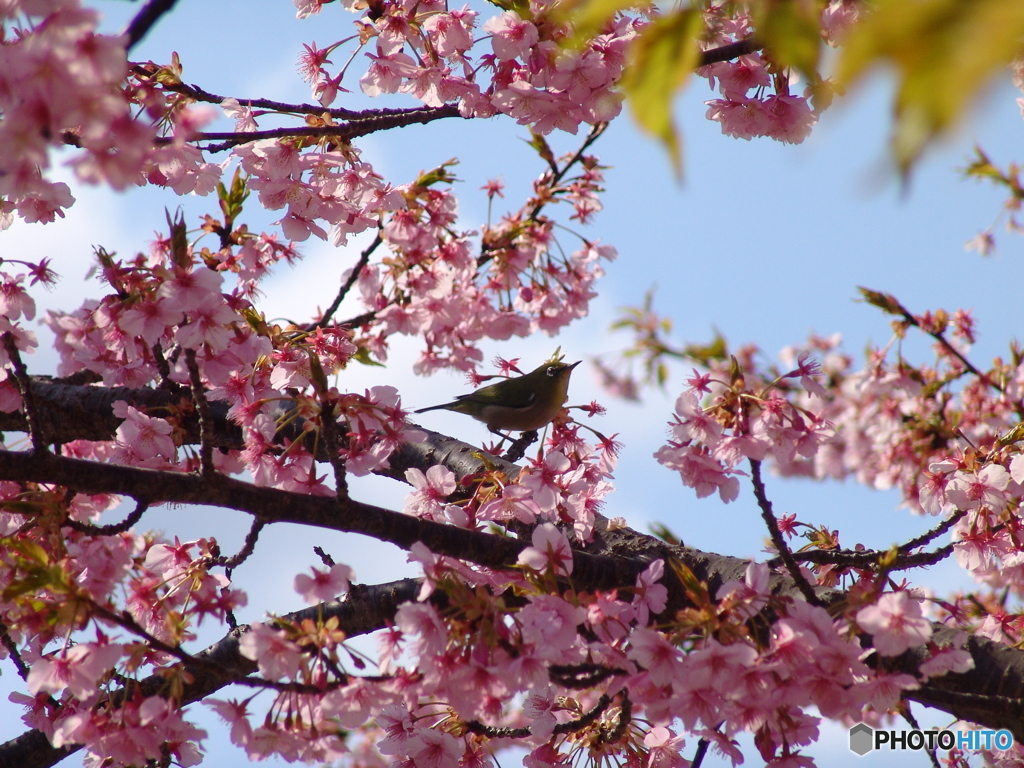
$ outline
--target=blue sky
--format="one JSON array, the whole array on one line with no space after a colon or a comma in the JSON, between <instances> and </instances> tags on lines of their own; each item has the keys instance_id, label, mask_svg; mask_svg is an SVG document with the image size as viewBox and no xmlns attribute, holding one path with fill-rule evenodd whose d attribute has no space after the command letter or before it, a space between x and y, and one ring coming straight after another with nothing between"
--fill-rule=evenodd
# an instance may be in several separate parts
<instances>
[{"instance_id":1,"label":"blue sky","mask_svg":"<svg viewBox=\"0 0 1024 768\"><path fill-rule=\"evenodd\" d=\"M970 121L953 137L927 154L903 188L887 163L890 85L882 73L828 111L803 146L729 139L704 118L707 85L696 80L678 100L676 113L684 138L685 181L679 184L662 149L637 132L628 117L617 120L593 150L609 168L603 209L586 234L618 247L620 259L609 266L590 315L556 339L542 336L487 346L488 354L523 358L528 369L560 346L572 360L609 352L628 341L607 331L622 306L638 303L656 286L656 307L672 318L679 343L704 341L717 327L734 347L753 341L771 356L814 333L842 332L847 350L857 354L868 344L885 344L891 335L887 318L855 300L857 284L895 293L911 310L973 308L980 337L971 357L983 367L1024 327L1024 247L1018 235L999 233L1000 253L988 260L964 251L964 243L996 217L1003 197L958 176L977 141L1001 164L1018 158L1023 121L1008 79L982 100ZM320 17L299 22L286 0L226 0L216 3L183 0L133 54L165 63L172 49L181 53L187 81L224 95L309 101L309 89L294 72L302 42L327 43L349 34L352 17L334 3ZM625 447L606 511L641 529L661 520L696 548L744 557L758 557L766 536L749 492L727 507L714 499L696 500L674 474L652 462L686 370L676 369L665 393L652 392L642 405L616 402L601 393L583 365L574 375L570 403L600 399L610 409L597 428L619 435ZM52 295L36 295L40 308L72 309L100 288L81 286L95 244L124 253L143 249L165 222L164 210L181 206L192 223L212 202L145 189L120 193L76 187L78 201L65 220L46 227L18 225L0 235L0 252L52 257L66 281ZM477 227L486 217L486 199L477 190L488 178L503 177L511 207L542 167L522 140L527 130L501 117L486 121L451 120L367 138L357 146L388 180L402 184L424 170L458 155L463 227ZM236 575L251 597L246 620L299 607L290 585L295 573L317 560L310 549L318 543L355 568L361 582L387 581L413 572L396 549L353 537L281 527ZM896 509L896 496L846 484L784 481L768 477L768 491L777 509L843 531L843 544L884 547L933 523ZM345 250L309 240L304 261L267 284L267 314L301 319L332 299L339 275L355 261L359 240ZM460 376L441 374L425 381L410 373L416 345L412 339L395 343L388 367L347 370L339 384L358 390L374 384L393 384L412 408L440 402L467 389ZM213 534L232 552L247 528L241 514L179 509L158 511L148 524L184 539ZM485 439L485 429L455 413L424 414L423 424L469 441ZM363 500L398 507L408 489L371 478L354 490ZM810 752L831 765L842 764L845 730L835 730ZM208 741L209 765L230 766L247 763L221 736ZM955 567L946 563L921 576L940 591L962 581ZM98 5L116 30L138 5L105 1ZM56 361L44 348L30 363L36 373L52 372ZM268 227L276 217L249 206L250 227ZM341 98L335 106L380 106L355 93ZM0 740L20 733L17 721L2 717ZM566 150L579 139L557 136L552 143ZM14 673L5 666L0 686L12 685Z\"/></svg>"}]
</instances>

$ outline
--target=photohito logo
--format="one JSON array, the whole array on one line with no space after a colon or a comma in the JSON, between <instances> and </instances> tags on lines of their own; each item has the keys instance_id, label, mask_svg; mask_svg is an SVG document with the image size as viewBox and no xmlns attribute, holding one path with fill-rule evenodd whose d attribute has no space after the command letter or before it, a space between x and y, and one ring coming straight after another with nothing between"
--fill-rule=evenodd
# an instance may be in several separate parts
<instances>
[{"instance_id":1,"label":"photohito logo","mask_svg":"<svg viewBox=\"0 0 1024 768\"><path fill-rule=\"evenodd\" d=\"M968 730L964 731L940 730L890 730L874 729L862 722L849 729L849 749L857 755L863 756L874 750L880 750L884 748L891 750L954 749L969 750L992 749L1005 750L1010 748L1013 744L1012 734L1007 730Z\"/></svg>"}]
</instances>

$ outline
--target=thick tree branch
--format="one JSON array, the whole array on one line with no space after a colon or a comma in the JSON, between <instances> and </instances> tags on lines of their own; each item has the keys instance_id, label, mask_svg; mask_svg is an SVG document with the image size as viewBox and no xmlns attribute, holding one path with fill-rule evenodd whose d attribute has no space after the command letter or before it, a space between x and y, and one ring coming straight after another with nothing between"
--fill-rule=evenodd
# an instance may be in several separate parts
<instances>
[{"instance_id":1,"label":"thick tree branch","mask_svg":"<svg viewBox=\"0 0 1024 768\"><path fill-rule=\"evenodd\" d=\"M258 486L221 475L203 476L113 465L72 458L0 450L0 479L26 481L59 485L84 493L108 493L125 495L152 504L163 502L207 505L246 512L267 523L292 523L346 532L360 533L408 550L415 542L422 542L434 553L454 557L491 568L506 568L514 566L526 542L437 523L350 499L311 496ZM577 551L574 556L573 578L593 589L608 589L633 585L645 563L592 555Z\"/></svg>"},{"instance_id":2,"label":"thick tree branch","mask_svg":"<svg viewBox=\"0 0 1024 768\"><path fill-rule=\"evenodd\" d=\"M200 428L190 397L163 389L87 386L71 384L47 377L31 376L31 394L37 403L38 427L44 441L48 444L85 440L100 441L113 439L121 420L113 414L113 404L121 400L153 417L174 418L175 425L181 428L186 442L199 444ZM244 448L241 429L227 419L228 407L223 401L211 401L209 405L213 424L212 445L223 448ZM0 413L0 431L28 431L28 424L23 412Z\"/></svg>"}]
</instances>

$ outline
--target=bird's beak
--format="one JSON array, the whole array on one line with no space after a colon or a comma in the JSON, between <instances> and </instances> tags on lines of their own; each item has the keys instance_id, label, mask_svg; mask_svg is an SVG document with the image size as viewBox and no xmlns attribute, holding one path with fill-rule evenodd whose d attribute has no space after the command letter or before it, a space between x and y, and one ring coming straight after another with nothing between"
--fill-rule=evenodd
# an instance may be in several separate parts
<instances>
[{"instance_id":1,"label":"bird's beak","mask_svg":"<svg viewBox=\"0 0 1024 768\"><path fill-rule=\"evenodd\" d=\"M568 370L570 371L580 364L583 361L578 361L568 366Z\"/></svg>"}]
</instances>

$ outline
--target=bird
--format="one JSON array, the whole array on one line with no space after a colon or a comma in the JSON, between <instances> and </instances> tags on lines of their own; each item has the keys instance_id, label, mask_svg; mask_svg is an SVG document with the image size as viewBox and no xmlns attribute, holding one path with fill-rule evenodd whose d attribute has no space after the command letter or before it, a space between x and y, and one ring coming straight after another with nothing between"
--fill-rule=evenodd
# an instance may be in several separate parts
<instances>
[{"instance_id":1,"label":"bird","mask_svg":"<svg viewBox=\"0 0 1024 768\"><path fill-rule=\"evenodd\" d=\"M555 360L549 360L531 372L521 376L506 379L483 387L471 393L458 396L451 402L419 409L414 413L422 413L433 410L444 409L466 414L485 424L491 432L506 438L502 431L516 431L523 432L540 429L549 423L558 415L567 399L568 384L572 371L581 361L569 364Z\"/></svg>"}]
</instances>

